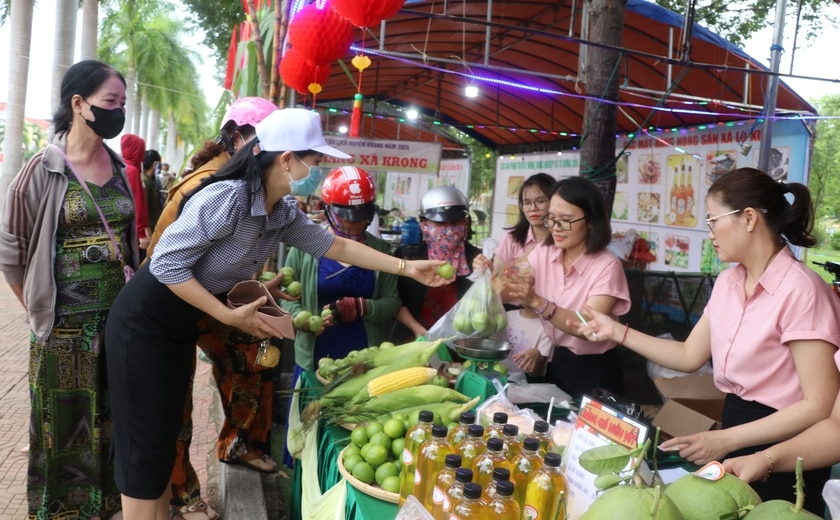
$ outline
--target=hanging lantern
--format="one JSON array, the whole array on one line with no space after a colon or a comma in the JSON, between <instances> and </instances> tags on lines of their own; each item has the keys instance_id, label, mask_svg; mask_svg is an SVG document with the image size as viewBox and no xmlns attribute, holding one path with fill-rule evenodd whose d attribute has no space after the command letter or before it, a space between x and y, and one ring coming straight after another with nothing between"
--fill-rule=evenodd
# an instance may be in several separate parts
<instances>
[{"instance_id":1,"label":"hanging lantern","mask_svg":"<svg viewBox=\"0 0 840 520\"><path fill-rule=\"evenodd\" d=\"M405 0L331 0L330 4L337 13L346 18L354 25L360 27L373 27L377 25L382 21L393 16L398 12L405 2Z\"/></svg>"},{"instance_id":2,"label":"hanging lantern","mask_svg":"<svg viewBox=\"0 0 840 520\"><path fill-rule=\"evenodd\" d=\"M285 84L302 94L312 93L317 94L329 78L330 68L330 63L316 63L305 58L301 53L297 52L295 48L290 48L282 59L279 68L280 74ZM317 83L317 87L311 86Z\"/></svg>"},{"instance_id":3,"label":"hanging lantern","mask_svg":"<svg viewBox=\"0 0 840 520\"><path fill-rule=\"evenodd\" d=\"M353 39L353 27L347 19L328 7L321 9L317 7L316 2L305 7L299 12L295 16L289 27L289 41L294 48L304 56L315 63L328 63L338 60L347 54Z\"/></svg>"}]
</instances>

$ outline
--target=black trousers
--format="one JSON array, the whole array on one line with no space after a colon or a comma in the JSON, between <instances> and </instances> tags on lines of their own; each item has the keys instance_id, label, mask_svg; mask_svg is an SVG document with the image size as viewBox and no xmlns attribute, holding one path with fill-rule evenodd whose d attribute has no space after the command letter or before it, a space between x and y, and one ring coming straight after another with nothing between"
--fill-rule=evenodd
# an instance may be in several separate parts
<instances>
[{"instance_id":1,"label":"black trousers","mask_svg":"<svg viewBox=\"0 0 840 520\"><path fill-rule=\"evenodd\" d=\"M722 415L722 427L727 428L751 422L775 413L775 409L754 401L746 401L734 394L727 394ZM758 481L751 484L763 501L778 499L795 502L795 474L791 472L772 473L766 482ZM825 484L830 477L831 467L803 472L806 495L804 506L805 510L823 517L825 509L825 503L822 497L822 491ZM760 445L737 450L727 455L727 458L752 454L771 445Z\"/></svg>"},{"instance_id":2,"label":"black trousers","mask_svg":"<svg viewBox=\"0 0 840 520\"><path fill-rule=\"evenodd\" d=\"M602 354L586 355L577 355L567 348L560 346L555 346L553 357L547 368L547 375L551 382L570 395L575 399L579 399L584 393L591 394L592 390L599 387L607 390L617 395L623 395L624 389L623 376L619 357L616 350L612 349Z\"/></svg>"}]
</instances>

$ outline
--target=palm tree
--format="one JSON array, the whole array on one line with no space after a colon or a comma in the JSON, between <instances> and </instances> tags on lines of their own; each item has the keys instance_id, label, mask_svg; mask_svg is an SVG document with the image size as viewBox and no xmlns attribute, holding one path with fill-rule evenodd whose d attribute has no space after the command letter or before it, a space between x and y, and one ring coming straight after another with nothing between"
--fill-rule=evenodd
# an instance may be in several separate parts
<instances>
[{"instance_id":1,"label":"palm tree","mask_svg":"<svg viewBox=\"0 0 840 520\"><path fill-rule=\"evenodd\" d=\"M173 127L167 130L167 137L174 140L178 135L187 142L200 142L201 136L206 135L204 124L207 107L198 89L199 77L194 62L197 57L180 43L182 27L170 13L172 5L148 0L125 0L119 5L115 5L113 10L108 9L104 19L100 41L100 57L126 73L127 84L136 86L132 90L132 99L128 104L126 128L140 135L140 120L149 116L142 113L140 99L147 109L172 118ZM148 127L155 130L144 132L148 149L159 146L157 137L152 138L152 133L160 130L161 122L159 116L148 122ZM177 163L174 159L167 154L167 161Z\"/></svg>"},{"instance_id":2,"label":"palm tree","mask_svg":"<svg viewBox=\"0 0 840 520\"><path fill-rule=\"evenodd\" d=\"M95 59L97 55L98 29L98 21L99 0L83 0L82 5L83 17L81 43L81 60Z\"/></svg>"},{"instance_id":3,"label":"palm tree","mask_svg":"<svg viewBox=\"0 0 840 520\"><path fill-rule=\"evenodd\" d=\"M11 34L9 51L8 90L5 136L3 143L4 160L0 172L0 194L5 195L12 180L22 165L23 152L22 147L23 126L27 79L29 66L29 58L33 9L33 2L29 0L11 0Z\"/></svg>"},{"instance_id":4,"label":"palm tree","mask_svg":"<svg viewBox=\"0 0 840 520\"><path fill-rule=\"evenodd\" d=\"M51 104L51 113L55 113L60 103L60 90L63 77L68 68L72 65L74 56L77 13L79 5L77 0L56 0L55 23L55 34L52 69L52 79L50 100Z\"/></svg>"}]
</instances>

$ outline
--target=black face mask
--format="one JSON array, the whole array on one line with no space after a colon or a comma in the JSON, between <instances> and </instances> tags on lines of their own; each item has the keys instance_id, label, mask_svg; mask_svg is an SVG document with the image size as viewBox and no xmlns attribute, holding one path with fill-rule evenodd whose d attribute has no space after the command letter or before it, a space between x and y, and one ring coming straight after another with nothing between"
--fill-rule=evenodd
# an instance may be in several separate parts
<instances>
[{"instance_id":1,"label":"black face mask","mask_svg":"<svg viewBox=\"0 0 840 520\"><path fill-rule=\"evenodd\" d=\"M94 122L90 120L85 120L87 124L96 134L104 139L110 139L115 137L122 131L125 121L125 111L120 107L108 110L88 103L95 118Z\"/></svg>"}]
</instances>

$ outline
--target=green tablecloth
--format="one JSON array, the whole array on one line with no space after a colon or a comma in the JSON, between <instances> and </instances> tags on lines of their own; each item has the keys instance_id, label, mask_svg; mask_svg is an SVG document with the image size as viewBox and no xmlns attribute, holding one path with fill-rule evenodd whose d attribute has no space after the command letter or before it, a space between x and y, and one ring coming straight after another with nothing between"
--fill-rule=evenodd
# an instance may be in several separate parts
<instances>
[{"instance_id":1,"label":"green tablecloth","mask_svg":"<svg viewBox=\"0 0 840 520\"><path fill-rule=\"evenodd\" d=\"M337 463L339 453L349 442L349 431L338 426L326 426L322 422L319 426L318 439L318 474L321 487L321 492L335 485L341 478ZM346 519L351 520L387 520L395 518L397 513L397 505L370 496L357 490L348 483L347 492ZM292 520L302 520L300 498L302 494L302 471L298 467L294 477L292 489L292 497L289 512ZM309 388L321 386L313 372L304 372L302 376L302 388ZM302 463L298 459L297 464Z\"/></svg>"}]
</instances>

